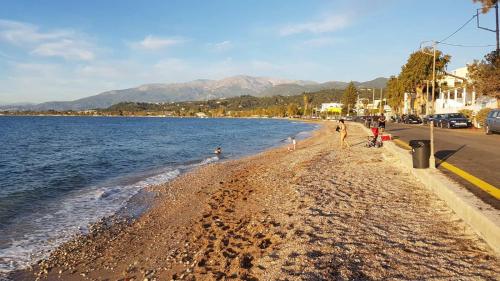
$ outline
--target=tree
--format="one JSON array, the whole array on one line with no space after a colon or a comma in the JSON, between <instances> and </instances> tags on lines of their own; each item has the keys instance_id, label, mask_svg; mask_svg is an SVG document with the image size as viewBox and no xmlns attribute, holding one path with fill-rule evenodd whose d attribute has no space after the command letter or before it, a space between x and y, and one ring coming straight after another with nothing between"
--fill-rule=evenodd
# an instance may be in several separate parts
<instances>
[{"instance_id":1,"label":"tree","mask_svg":"<svg viewBox=\"0 0 500 281\"><path fill-rule=\"evenodd\" d=\"M477 2L481 3L483 7L482 6L482 11L483 13L487 13L494 5L498 3L498 0L473 0L474 3L478 3Z\"/></svg>"},{"instance_id":2,"label":"tree","mask_svg":"<svg viewBox=\"0 0 500 281\"><path fill-rule=\"evenodd\" d=\"M291 117L295 116L299 114L299 110L298 105L294 103L290 103L287 107L287 114L290 118Z\"/></svg>"},{"instance_id":3,"label":"tree","mask_svg":"<svg viewBox=\"0 0 500 281\"><path fill-rule=\"evenodd\" d=\"M224 117L226 115L226 111L224 106L219 107L216 111L215 114L218 117Z\"/></svg>"},{"instance_id":4,"label":"tree","mask_svg":"<svg viewBox=\"0 0 500 281\"><path fill-rule=\"evenodd\" d=\"M362 102L364 110L363 114L366 115L368 114L368 109L369 99L365 98L361 100L363 101Z\"/></svg>"},{"instance_id":5,"label":"tree","mask_svg":"<svg viewBox=\"0 0 500 281\"><path fill-rule=\"evenodd\" d=\"M404 91L400 83L399 82L399 78L392 75L387 83L387 101L389 105L392 108L397 112L399 112L401 107L404 100Z\"/></svg>"},{"instance_id":6,"label":"tree","mask_svg":"<svg viewBox=\"0 0 500 281\"><path fill-rule=\"evenodd\" d=\"M349 113L348 111L352 110L357 100L357 89L352 81L348 84L348 85L346 89L345 89L341 99L343 106L343 112Z\"/></svg>"},{"instance_id":7,"label":"tree","mask_svg":"<svg viewBox=\"0 0 500 281\"><path fill-rule=\"evenodd\" d=\"M417 88L421 85L422 81L427 80L432 80L433 68L433 56L427 55L433 51L431 48L425 48L424 52L420 51L416 51L410 55L406 63L402 68L400 75L398 76L399 80L399 85L404 92L415 93ZM436 49L436 80L442 78L447 65L450 62L451 56L445 55L440 51Z\"/></svg>"},{"instance_id":8,"label":"tree","mask_svg":"<svg viewBox=\"0 0 500 281\"><path fill-rule=\"evenodd\" d=\"M472 80L472 84L480 95L484 95L497 98L497 105L500 100L500 55L497 51L493 51L485 56L485 59L481 61L476 61L468 66L469 76Z\"/></svg>"},{"instance_id":9,"label":"tree","mask_svg":"<svg viewBox=\"0 0 500 281\"><path fill-rule=\"evenodd\" d=\"M312 99L311 97L304 93L303 96L304 110L303 115L310 115L311 113L310 102L311 104Z\"/></svg>"},{"instance_id":10,"label":"tree","mask_svg":"<svg viewBox=\"0 0 500 281\"><path fill-rule=\"evenodd\" d=\"M476 115L476 120L479 125L479 126L483 127L485 126L485 122L487 117L489 113L492 109L490 108L482 108Z\"/></svg>"}]
</instances>

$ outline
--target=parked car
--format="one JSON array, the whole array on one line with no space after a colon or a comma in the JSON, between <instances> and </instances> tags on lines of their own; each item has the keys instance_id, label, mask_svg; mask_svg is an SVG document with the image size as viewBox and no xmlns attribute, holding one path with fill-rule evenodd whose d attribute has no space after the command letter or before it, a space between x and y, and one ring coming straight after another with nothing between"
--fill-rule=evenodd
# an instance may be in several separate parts
<instances>
[{"instance_id":1,"label":"parked car","mask_svg":"<svg viewBox=\"0 0 500 281\"><path fill-rule=\"evenodd\" d=\"M494 110L490 111L485 121L485 130L486 134L490 134L494 132L500 133L500 109L492 109Z\"/></svg>"},{"instance_id":2,"label":"parked car","mask_svg":"<svg viewBox=\"0 0 500 281\"><path fill-rule=\"evenodd\" d=\"M433 115L427 115L423 117L422 120L423 124L430 124L428 123L432 122L433 119Z\"/></svg>"},{"instance_id":3,"label":"parked car","mask_svg":"<svg viewBox=\"0 0 500 281\"><path fill-rule=\"evenodd\" d=\"M432 118L433 126L436 127L440 126L440 122L444 115L445 114L434 114Z\"/></svg>"},{"instance_id":4,"label":"parked car","mask_svg":"<svg viewBox=\"0 0 500 281\"><path fill-rule=\"evenodd\" d=\"M364 123L365 117L366 116L357 116L353 118L355 119L354 120L355 122Z\"/></svg>"},{"instance_id":5,"label":"parked car","mask_svg":"<svg viewBox=\"0 0 500 281\"><path fill-rule=\"evenodd\" d=\"M461 113L447 113L449 114L444 114L439 123L441 128L467 128L472 126L472 124L467 117L466 117Z\"/></svg>"},{"instance_id":6,"label":"parked car","mask_svg":"<svg viewBox=\"0 0 500 281\"><path fill-rule=\"evenodd\" d=\"M415 115L411 114L412 115L407 115L404 120L404 123L407 124L420 124L422 123L422 119L419 117Z\"/></svg>"},{"instance_id":7,"label":"parked car","mask_svg":"<svg viewBox=\"0 0 500 281\"><path fill-rule=\"evenodd\" d=\"M404 114L403 116L396 114L398 115L392 115L390 118L392 122L397 123L402 123L403 121Z\"/></svg>"}]
</instances>

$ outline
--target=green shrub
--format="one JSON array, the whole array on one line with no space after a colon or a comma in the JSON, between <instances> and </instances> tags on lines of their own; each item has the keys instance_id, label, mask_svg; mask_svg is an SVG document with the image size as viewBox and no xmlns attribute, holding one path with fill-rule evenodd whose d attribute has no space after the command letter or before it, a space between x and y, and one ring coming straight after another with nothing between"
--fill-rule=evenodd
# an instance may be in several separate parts
<instances>
[{"instance_id":1,"label":"green shrub","mask_svg":"<svg viewBox=\"0 0 500 281\"><path fill-rule=\"evenodd\" d=\"M481 127L484 127L485 121L489 113L492 109L490 108L482 108L476 115L476 119L478 123Z\"/></svg>"},{"instance_id":2,"label":"green shrub","mask_svg":"<svg viewBox=\"0 0 500 281\"><path fill-rule=\"evenodd\" d=\"M458 111L460 112L458 113L461 113L465 116L470 119L473 117L473 111L469 109L463 109Z\"/></svg>"}]
</instances>

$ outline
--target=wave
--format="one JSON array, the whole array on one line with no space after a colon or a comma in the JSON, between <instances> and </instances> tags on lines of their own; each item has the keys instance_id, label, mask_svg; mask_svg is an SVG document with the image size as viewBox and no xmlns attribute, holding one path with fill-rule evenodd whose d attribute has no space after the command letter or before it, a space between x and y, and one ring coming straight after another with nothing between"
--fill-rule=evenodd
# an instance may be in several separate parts
<instances>
[{"instance_id":1,"label":"wave","mask_svg":"<svg viewBox=\"0 0 500 281\"><path fill-rule=\"evenodd\" d=\"M219 157L210 157L195 163L157 171L153 174L125 184L110 184L90 187L73 192L58 200L51 201L39 212L25 216L13 222L9 229L3 232L1 240L10 241L6 247L0 248L0 274L28 267L36 261L47 257L53 249L72 238L76 234L83 234L87 232L89 225L104 217L110 216L127 207L129 200L147 187L164 184L179 176L182 172L200 166L209 164L218 161Z\"/></svg>"}]
</instances>

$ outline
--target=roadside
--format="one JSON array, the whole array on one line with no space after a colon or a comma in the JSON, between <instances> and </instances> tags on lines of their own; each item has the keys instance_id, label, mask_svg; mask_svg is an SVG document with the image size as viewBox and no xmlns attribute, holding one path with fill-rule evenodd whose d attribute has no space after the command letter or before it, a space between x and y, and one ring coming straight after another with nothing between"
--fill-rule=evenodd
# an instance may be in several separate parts
<instances>
[{"instance_id":1,"label":"roadside","mask_svg":"<svg viewBox=\"0 0 500 281\"><path fill-rule=\"evenodd\" d=\"M500 275L499 258L486 244L439 199L412 175L393 162L384 161L386 150L365 147L366 133L356 124L348 125L351 149L339 151L338 136L334 129L335 122L324 122L324 126L311 138L299 143L296 151L288 152L283 147L239 160L206 166L180 177L167 185L156 187L158 204L134 223L116 231L102 230L93 233L87 238L63 246L38 269L47 270L49 280L126 280L132 278L144 280L225 280L230 279L253 280L345 280L418 279L424 276L438 280L497 280ZM19 279L35 279L31 272L26 271L15 276Z\"/></svg>"},{"instance_id":2,"label":"roadside","mask_svg":"<svg viewBox=\"0 0 500 281\"><path fill-rule=\"evenodd\" d=\"M471 133L465 133L469 129L447 129L435 128L435 155L437 159L444 160L449 163L496 187L500 187L500 174L497 170L500 165L500 135L490 135ZM387 128L387 132L393 135L394 138L399 139L406 143L413 139L429 139L429 126L388 123ZM500 209L500 200L493 197L468 181L444 168L439 166L439 170L458 183L465 187L483 201L496 209Z\"/></svg>"}]
</instances>

